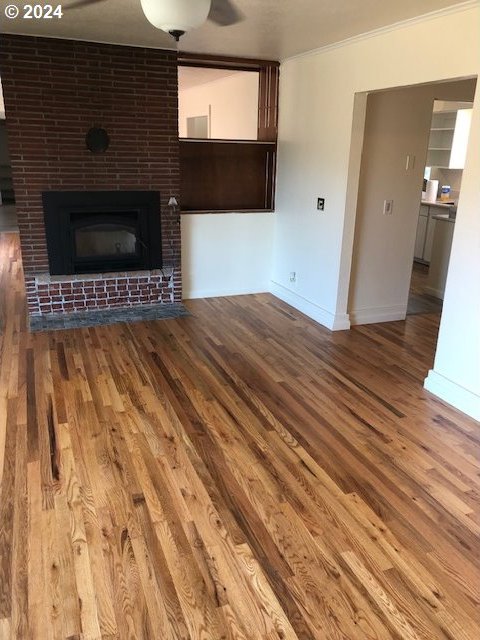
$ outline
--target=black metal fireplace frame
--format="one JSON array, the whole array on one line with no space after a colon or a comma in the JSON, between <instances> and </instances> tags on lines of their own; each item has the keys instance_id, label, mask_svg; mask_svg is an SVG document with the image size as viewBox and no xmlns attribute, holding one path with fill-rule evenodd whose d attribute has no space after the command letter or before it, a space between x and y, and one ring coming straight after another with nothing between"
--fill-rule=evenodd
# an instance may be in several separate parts
<instances>
[{"instance_id":1,"label":"black metal fireplace frame","mask_svg":"<svg viewBox=\"0 0 480 640\"><path fill-rule=\"evenodd\" d=\"M50 191L42 193L50 275L69 275L87 273L141 270L149 270L162 267L162 251L160 193L155 191ZM75 258L74 243L74 226L71 217L83 213L94 213L107 219L109 214L116 214L120 219L123 214L137 214L138 249L135 255L128 255L118 259L107 256L97 256L93 259L81 260Z\"/></svg>"}]
</instances>

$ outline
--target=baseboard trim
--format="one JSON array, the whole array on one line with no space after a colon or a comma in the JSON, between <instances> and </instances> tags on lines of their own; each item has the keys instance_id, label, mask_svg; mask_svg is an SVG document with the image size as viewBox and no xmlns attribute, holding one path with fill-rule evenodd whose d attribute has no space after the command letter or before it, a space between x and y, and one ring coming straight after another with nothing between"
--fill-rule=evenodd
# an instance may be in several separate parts
<instances>
[{"instance_id":1,"label":"baseboard trim","mask_svg":"<svg viewBox=\"0 0 480 640\"><path fill-rule=\"evenodd\" d=\"M424 286L424 293L431 296L439 299L443 301L444 297L444 291L442 290L426 286L425 288Z\"/></svg>"},{"instance_id":2,"label":"baseboard trim","mask_svg":"<svg viewBox=\"0 0 480 640\"><path fill-rule=\"evenodd\" d=\"M443 401L475 419L480 422L480 396L445 377L433 370L430 370L424 384L425 389Z\"/></svg>"},{"instance_id":3,"label":"baseboard trim","mask_svg":"<svg viewBox=\"0 0 480 640\"><path fill-rule=\"evenodd\" d=\"M203 290L183 291L182 296L182 300L217 297L224 297L242 295L246 295L264 293L268 292L268 287L262 287L264 288L236 289L229 289Z\"/></svg>"},{"instance_id":4,"label":"baseboard trim","mask_svg":"<svg viewBox=\"0 0 480 640\"><path fill-rule=\"evenodd\" d=\"M405 320L407 310L405 305L397 305L389 307L368 308L351 311L349 312L351 325L357 325L379 323L390 321L394 321Z\"/></svg>"},{"instance_id":5,"label":"baseboard trim","mask_svg":"<svg viewBox=\"0 0 480 640\"><path fill-rule=\"evenodd\" d=\"M291 290L272 280L270 290L272 294L320 324L333 331L346 330L350 329L350 322L348 314L333 314L307 299L299 295Z\"/></svg>"}]
</instances>

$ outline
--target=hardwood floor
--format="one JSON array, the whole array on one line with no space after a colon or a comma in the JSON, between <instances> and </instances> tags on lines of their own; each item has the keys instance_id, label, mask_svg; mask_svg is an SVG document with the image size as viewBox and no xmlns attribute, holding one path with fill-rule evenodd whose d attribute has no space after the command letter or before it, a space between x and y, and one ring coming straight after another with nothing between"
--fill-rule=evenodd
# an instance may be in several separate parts
<instances>
[{"instance_id":1,"label":"hardwood floor","mask_svg":"<svg viewBox=\"0 0 480 640\"><path fill-rule=\"evenodd\" d=\"M0 235L1 372L0 377L0 639L173 639L472 640L480 637L479 478L479 425L425 393L421 384L432 360L437 331L437 315L411 316L407 321L358 327L348 332L330 333L268 294L188 302L192 317L29 335L26 330L21 266L16 235Z\"/></svg>"},{"instance_id":2,"label":"hardwood floor","mask_svg":"<svg viewBox=\"0 0 480 640\"><path fill-rule=\"evenodd\" d=\"M423 313L434 313L441 314L443 305L443 301L425 293L425 287L428 286L428 266L415 262L413 262L409 296L408 303L407 314L411 315Z\"/></svg>"}]
</instances>

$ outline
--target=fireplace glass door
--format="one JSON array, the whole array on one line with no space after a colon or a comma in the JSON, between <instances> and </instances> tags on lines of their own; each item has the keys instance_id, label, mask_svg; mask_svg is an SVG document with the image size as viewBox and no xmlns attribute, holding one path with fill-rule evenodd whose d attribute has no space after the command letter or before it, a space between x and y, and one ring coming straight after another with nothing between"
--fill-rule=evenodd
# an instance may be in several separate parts
<instances>
[{"instance_id":1,"label":"fireplace glass door","mask_svg":"<svg viewBox=\"0 0 480 640\"><path fill-rule=\"evenodd\" d=\"M123 212L119 215L114 213L71 213L71 225L73 245L73 258L77 272L94 271L98 269L100 263L103 270L111 270L127 268L138 262L141 255L141 245L139 241L138 214L134 212Z\"/></svg>"}]
</instances>

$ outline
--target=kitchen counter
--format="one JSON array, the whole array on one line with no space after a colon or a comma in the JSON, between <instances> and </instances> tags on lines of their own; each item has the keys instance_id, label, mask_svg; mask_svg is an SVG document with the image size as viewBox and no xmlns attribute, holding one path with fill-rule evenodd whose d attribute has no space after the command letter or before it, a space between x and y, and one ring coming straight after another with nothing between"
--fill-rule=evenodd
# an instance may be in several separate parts
<instances>
[{"instance_id":1,"label":"kitchen counter","mask_svg":"<svg viewBox=\"0 0 480 640\"><path fill-rule=\"evenodd\" d=\"M455 202L443 202L440 200L435 201L437 202L432 202L425 200L421 199L421 204L423 205L445 209L449 209L456 208L456 206Z\"/></svg>"}]
</instances>

